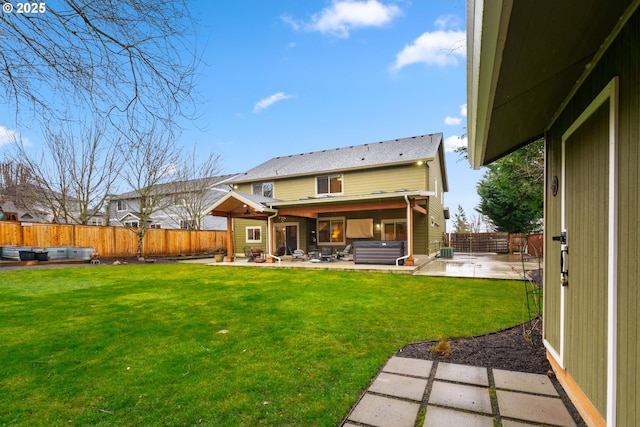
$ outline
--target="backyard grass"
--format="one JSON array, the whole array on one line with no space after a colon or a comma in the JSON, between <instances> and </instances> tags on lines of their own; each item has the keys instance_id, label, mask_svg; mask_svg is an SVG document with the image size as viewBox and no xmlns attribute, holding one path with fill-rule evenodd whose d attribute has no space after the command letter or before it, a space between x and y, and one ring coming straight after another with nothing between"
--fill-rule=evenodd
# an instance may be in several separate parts
<instances>
[{"instance_id":1,"label":"backyard grass","mask_svg":"<svg viewBox=\"0 0 640 427\"><path fill-rule=\"evenodd\" d=\"M375 273L266 269L176 264L0 271L0 425L70 425L167 426L190 425L223 426L330 426L338 424L386 360L402 346L412 341L469 336L503 329L524 321L524 292L521 282L490 280L439 278Z\"/></svg>"}]
</instances>

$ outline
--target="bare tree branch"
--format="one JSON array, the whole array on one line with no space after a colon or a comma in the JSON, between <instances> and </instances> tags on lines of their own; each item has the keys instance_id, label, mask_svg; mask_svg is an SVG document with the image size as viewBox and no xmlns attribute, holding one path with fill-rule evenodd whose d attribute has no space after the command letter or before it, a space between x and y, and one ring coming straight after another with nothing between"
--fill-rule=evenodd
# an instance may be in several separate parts
<instances>
[{"instance_id":1,"label":"bare tree branch","mask_svg":"<svg viewBox=\"0 0 640 427\"><path fill-rule=\"evenodd\" d=\"M0 52L0 74L7 104L15 108L17 122L23 122L22 110L33 111L33 117L41 120L64 119L70 109L76 109L79 105L120 125L123 120L130 123L142 116L151 117L168 128L173 127L177 116L190 116L196 103L194 92L196 70L199 63L199 55L193 41L196 28L190 12L195 6L186 1L149 0L144 2L111 0L65 0L46 5L46 12L38 14L0 14L0 36L3 41L3 48Z\"/></svg>"}]
</instances>

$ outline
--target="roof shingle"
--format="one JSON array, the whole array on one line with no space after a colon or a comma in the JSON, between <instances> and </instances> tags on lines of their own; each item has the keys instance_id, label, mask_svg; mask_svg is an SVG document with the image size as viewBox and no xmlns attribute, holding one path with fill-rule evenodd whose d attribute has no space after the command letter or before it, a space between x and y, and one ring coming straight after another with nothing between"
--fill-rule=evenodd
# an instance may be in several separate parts
<instances>
[{"instance_id":1,"label":"roof shingle","mask_svg":"<svg viewBox=\"0 0 640 427\"><path fill-rule=\"evenodd\" d=\"M420 160L430 160L436 157L439 145L443 142L443 133L432 134L345 147L277 157L271 159L230 180L236 183L305 175L312 173L327 173L335 171L370 168L398 164L414 162Z\"/></svg>"}]
</instances>

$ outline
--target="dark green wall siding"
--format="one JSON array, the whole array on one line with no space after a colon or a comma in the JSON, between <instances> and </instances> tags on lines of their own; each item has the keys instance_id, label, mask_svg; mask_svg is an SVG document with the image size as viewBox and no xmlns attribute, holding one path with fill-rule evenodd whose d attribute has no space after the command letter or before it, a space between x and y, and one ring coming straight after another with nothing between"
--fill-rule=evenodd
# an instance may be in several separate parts
<instances>
[{"instance_id":1,"label":"dark green wall siding","mask_svg":"<svg viewBox=\"0 0 640 427\"><path fill-rule=\"evenodd\" d=\"M640 12L636 12L582 85L556 122L547 133L547 178L545 232L550 236L560 232L560 195L553 197L550 191L550 180L555 175L560 176L561 136L608 83L615 77L619 76L619 102L617 150L618 207L618 262L616 267L618 276L617 319L618 336L617 357L617 425L637 425L640 419L640 333L638 278L640 274L640 204L638 194L640 187L640 151L638 147L640 136ZM606 266L608 253L602 246L602 221L594 219L589 231L590 250L585 247L585 259L579 260L571 254L570 286L584 286L585 292L576 303L584 307L572 321L580 321L591 315L594 322L606 326L606 312L594 300L603 299L601 283ZM607 380L599 373L581 371L582 367L605 362L599 349L595 354L581 342L575 341L568 335L565 362L570 373L604 416L602 391ZM545 256L545 337L554 346L559 346L559 259L557 243L546 239ZM601 159L591 172L598 181L593 183L593 195L608 185L601 174L607 160ZM589 141L590 146L584 148L588 156L597 157L604 142ZM588 198L592 196L588 193L580 196L587 201L578 202L586 209L594 209L594 216L603 217L601 206L588 205ZM607 333L600 329L592 330L596 344ZM574 245L575 239L570 234L570 245ZM576 331L577 336L586 332ZM586 358L583 363L577 358Z\"/></svg>"}]
</instances>

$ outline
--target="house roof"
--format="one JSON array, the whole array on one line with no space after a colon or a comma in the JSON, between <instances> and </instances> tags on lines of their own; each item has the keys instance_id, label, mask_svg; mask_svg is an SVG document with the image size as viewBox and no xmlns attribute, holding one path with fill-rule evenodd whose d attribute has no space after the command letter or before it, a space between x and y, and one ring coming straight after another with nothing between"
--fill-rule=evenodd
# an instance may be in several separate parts
<instances>
[{"instance_id":1,"label":"house roof","mask_svg":"<svg viewBox=\"0 0 640 427\"><path fill-rule=\"evenodd\" d=\"M467 0L467 85L469 160L475 169L487 164L541 137L563 109L574 90L590 72L615 33L638 6L638 0L610 0L605 3L600 0L544 0L528 1L494 0L490 1Z\"/></svg>"},{"instance_id":2,"label":"house roof","mask_svg":"<svg viewBox=\"0 0 640 427\"><path fill-rule=\"evenodd\" d=\"M178 182L171 182L155 185L156 195L167 195L181 192L188 186L182 185ZM224 185L232 178L238 174L228 174L214 177L196 179L183 182L187 184L193 183L196 188L198 187L198 183L205 181L210 180L210 187L214 187ZM135 191L130 191L121 194L112 196L110 200L122 200L136 198L140 195Z\"/></svg>"},{"instance_id":3,"label":"house roof","mask_svg":"<svg viewBox=\"0 0 640 427\"><path fill-rule=\"evenodd\" d=\"M416 162L434 160L439 150L443 153L443 133L432 134L345 147L276 157L269 160L230 180L231 183L242 183L259 181L349 170L372 168ZM444 167L444 156L441 155L441 166L446 188L446 171Z\"/></svg>"}]
</instances>

